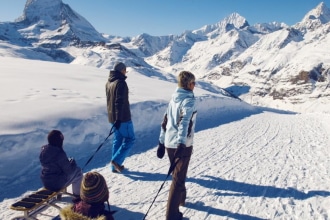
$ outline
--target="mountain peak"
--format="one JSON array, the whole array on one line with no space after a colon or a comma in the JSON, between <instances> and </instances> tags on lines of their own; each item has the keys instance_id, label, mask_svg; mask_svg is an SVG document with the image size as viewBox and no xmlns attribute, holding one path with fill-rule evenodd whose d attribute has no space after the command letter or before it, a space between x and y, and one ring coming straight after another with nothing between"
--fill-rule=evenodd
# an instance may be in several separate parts
<instances>
[{"instance_id":1,"label":"mountain peak","mask_svg":"<svg viewBox=\"0 0 330 220\"><path fill-rule=\"evenodd\" d=\"M62 0L27 0L23 13L23 15L19 17L16 21L26 21L30 23L37 22L35 21L41 20L45 20L47 21L60 18L60 13L62 5L63 5Z\"/></svg>"},{"instance_id":2,"label":"mountain peak","mask_svg":"<svg viewBox=\"0 0 330 220\"><path fill-rule=\"evenodd\" d=\"M330 20L330 11L328 7L326 6L324 2L321 2L318 6L307 13L304 17L302 21L302 23L308 24L315 21L319 21L322 24L328 23Z\"/></svg>"},{"instance_id":3,"label":"mountain peak","mask_svg":"<svg viewBox=\"0 0 330 220\"><path fill-rule=\"evenodd\" d=\"M221 23L230 24L234 25L236 28L241 29L247 26L249 26L249 24L246 19L237 13L233 13L231 14L224 19Z\"/></svg>"},{"instance_id":4,"label":"mountain peak","mask_svg":"<svg viewBox=\"0 0 330 220\"><path fill-rule=\"evenodd\" d=\"M95 29L87 20L76 12L68 5L63 3L62 0L27 0L23 13L24 14L15 21L23 24L24 31L21 31L21 34L35 38L41 38L40 43L43 40L47 41L47 45L52 42L58 45L58 39L62 39L63 44L65 40L67 43L74 42L96 42L105 41L102 35L98 32Z\"/></svg>"},{"instance_id":5,"label":"mountain peak","mask_svg":"<svg viewBox=\"0 0 330 220\"><path fill-rule=\"evenodd\" d=\"M234 28L238 29L242 29L248 26L249 26L249 24L246 19L237 13L233 13L228 16L224 18L224 19L213 25L206 25L199 29L194 31L193 32L197 34L206 34L210 33L215 36L228 31Z\"/></svg>"}]
</instances>

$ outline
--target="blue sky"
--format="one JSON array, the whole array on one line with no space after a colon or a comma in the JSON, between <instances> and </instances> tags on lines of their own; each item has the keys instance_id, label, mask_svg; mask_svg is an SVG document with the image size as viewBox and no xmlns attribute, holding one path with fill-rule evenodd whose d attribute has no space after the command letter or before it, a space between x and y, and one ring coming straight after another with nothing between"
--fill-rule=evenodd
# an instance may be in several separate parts
<instances>
[{"instance_id":1,"label":"blue sky","mask_svg":"<svg viewBox=\"0 0 330 220\"><path fill-rule=\"evenodd\" d=\"M251 26L256 23L265 23L274 21L283 22L289 25L293 25L301 20L307 12L316 7L323 0L94 0L62 0L64 3L69 4L71 8L87 19L99 32L119 36L136 36L143 33L147 33L151 35L158 36L173 34L180 34L187 30L193 30L198 29L207 24L215 24L232 13L236 12L247 19ZM23 13L26 0L0 0L0 22L7 21L13 21ZM330 9L330 0L324 0L323 1Z\"/></svg>"}]
</instances>

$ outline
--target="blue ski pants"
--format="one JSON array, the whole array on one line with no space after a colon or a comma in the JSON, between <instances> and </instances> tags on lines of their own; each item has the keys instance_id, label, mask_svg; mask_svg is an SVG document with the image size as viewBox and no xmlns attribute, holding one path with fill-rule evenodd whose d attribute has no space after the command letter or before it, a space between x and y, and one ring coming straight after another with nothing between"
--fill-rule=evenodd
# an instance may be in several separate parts
<instances>
[{"instance_id":1,"label":"blue ski pants","mask_svg":"<svg viewBox=\"0 0 330 220\"><path fill-rule=\"evenodd\" d=\"M114 134L113 141L112 156L112 160L119 164L120 165L122 165L125 159L129 153L135 141L135 137L133 123L132 121L128 121L126 122L122 122L119 128L120 129L113 128L115 129ZM115 168L111 165L112 171ZM111 123L110 123L112 128L113 124Z\"/></svg>"}]
</instances>

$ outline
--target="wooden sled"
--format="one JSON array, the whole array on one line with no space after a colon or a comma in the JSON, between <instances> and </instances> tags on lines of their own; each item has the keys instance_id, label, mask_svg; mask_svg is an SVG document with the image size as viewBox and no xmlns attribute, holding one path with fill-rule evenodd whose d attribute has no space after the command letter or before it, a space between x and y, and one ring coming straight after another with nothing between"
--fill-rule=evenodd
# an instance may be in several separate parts
<instances>
[{"instance_id":1,"label":"wooden sled","mask_svg":"<svg viewBox=\"0 0 330 220\"><path fill-rule=\"evenodd\" d=\"M10 209L18 211L23 211L23 215L21 216L16 217L13 219L17 219L21 220L24 219L29 220L33 220L37 219L31 216L36 213L46 206L56 207L59 211L62 208L57 205L53 203L56 201L60 201L63 194L73 196L73 194L67 192L67 191L66 187L59 191L53 191L43 188L33 193L32 193L18 201L14 203L10 206Z\"/></svg>"}]
</instances>

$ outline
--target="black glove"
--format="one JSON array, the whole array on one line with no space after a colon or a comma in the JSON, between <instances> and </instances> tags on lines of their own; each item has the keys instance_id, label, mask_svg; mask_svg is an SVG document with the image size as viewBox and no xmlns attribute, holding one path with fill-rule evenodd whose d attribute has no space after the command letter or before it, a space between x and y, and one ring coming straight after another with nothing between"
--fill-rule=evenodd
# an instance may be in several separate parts
<instances>
[{"instance_id":1,"label":"black glove","mask_svg":"<svg viewBox=\"0 0 330 220\"><path fill-rule=\"evenodd\" d=\"M184 150L186 147L186 145L181 143L177 145L177 148L174 154L174 158L182 158L183 156Z\"/></svg>"},{"instance_id":2,"label":"black glove","mask_svg":"<svg viewBox=\"0 0 330 220\"><path fill-rule=\"evenodd\" d=\"M116 120L114 124L114 127L118 130L119 130L121 123L121 121L120 120Z\"/></svg>"},{"instance_id":3,"label":"black glove","mask_svg":"<svg viewBox=\"0 0 330 220\"><path fill-rule=\"evenodd\" d=\"M76 162L74 158L69 158L69 161L71 165L76 166Z\"/></svg>"},{"instance_id":4,"label":"black glove","mask_svg":"<svg viewBox=\"0 0 330 220\"><path fill-rule=\"evenodd\" d=\"M157 151L157 157L161 159L162 159L165 153L165 148L164 144L163 144L159 142L158 148Z\"/></svg>"}]
</instances>

